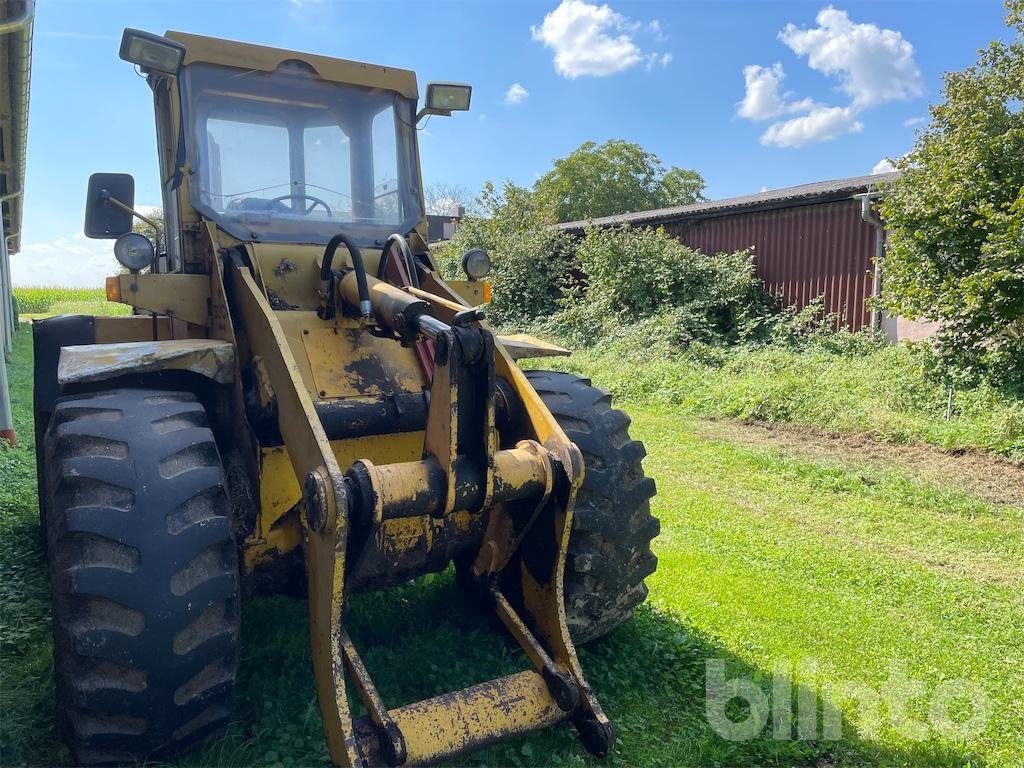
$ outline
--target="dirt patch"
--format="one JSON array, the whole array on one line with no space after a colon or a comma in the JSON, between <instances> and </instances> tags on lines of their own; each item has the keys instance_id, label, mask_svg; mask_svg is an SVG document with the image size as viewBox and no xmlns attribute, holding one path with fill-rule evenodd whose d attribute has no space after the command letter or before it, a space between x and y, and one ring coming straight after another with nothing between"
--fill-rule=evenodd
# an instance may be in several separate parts
<instances>
[{"instance_id":1,"label":"dirt patch","mask_svg":"<svg viewBox=\"0 0 1024 768\"><path fill-rule=\"evenodd\" d=\"M753 447L770 447L795 456L847 465L866 465L880 469L899 469L927 483L955 489L990 503L1024 508L1024 466L979 450L949 452L928 444L897 444L881 442L866 433L841 433L784 423L748 422L708 418L697 425L698 432L710 439L723 439Z\"/></svg>"}]
</instances>

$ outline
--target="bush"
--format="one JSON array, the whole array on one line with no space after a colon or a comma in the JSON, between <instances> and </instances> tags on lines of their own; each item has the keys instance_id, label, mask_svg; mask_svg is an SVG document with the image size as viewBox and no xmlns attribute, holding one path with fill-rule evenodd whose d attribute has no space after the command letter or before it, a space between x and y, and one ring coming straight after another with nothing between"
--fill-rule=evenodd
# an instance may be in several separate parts
<instances>
[{"instance_id":1,"label":"bush","mask_svg":"<svg viewBox=\"0 0 1024 768\"><path fill-rule=\"evenodd\" d=\"M577 277L567 288L552 323L578 344L586 344L646 318L658 317L653 323L644 323L645 329L667 339L671 346L687 346L694 343L729 344L764 336L768 316L773 313L772 301L755 275L752 257L748 252L708 255L686 247L662 230L617 228L601 229L589 229L575 250Z\"/></svg>"},{"instance_id":2,"label":"bush","mask_svg":"<svg viewBox=\"0 0 1024 768\"><path fill-rule=\"evenodd\" d=\"M562 294L562 285L570 269L572 257L572 241L567 235L550 227L552 221L526 189L507 182L499 193L489 181L477 202L485 215L465 217L453 237L436 250L434 255L442 275L450 279L464 279L461 267L461 255L470 248L484 248L492 258L493 299L487 311L489 320L499 325L522 326L553 313Z\"/></svg>"}]
</instances>

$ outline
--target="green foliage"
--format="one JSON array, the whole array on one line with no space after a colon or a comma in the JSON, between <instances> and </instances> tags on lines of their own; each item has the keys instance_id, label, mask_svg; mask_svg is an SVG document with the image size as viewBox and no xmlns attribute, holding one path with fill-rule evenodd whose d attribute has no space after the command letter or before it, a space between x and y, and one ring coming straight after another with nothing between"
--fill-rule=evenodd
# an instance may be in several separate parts
<instances>
[{"instance_id":1,"label":"green foliage","mask_svg":"<svg viewBox=\"0 0 1024 768\"><path fill-rule=\"evenodd\" d=\"M13 293L18 305L19 312L22 316L37 315L80 314L113 316L131 314L131 308L123 304L107 302L104 289L76 288L53 286L43 287L15 287Z\"/></svg>"},{"instance_id":2,"label":"green foliage","mask_svg":"<svg viewBox=\"0 0 1024 768\"><path fill-rule=\"evenodd\" d=\"M535 365L579 372L631 402L670 406L677 415L725 417L759 421L788 422L840 431L864 431L881 440L903 443L925 441L947 449L982 448L1024 460L1024 403L987 384L954 390L952 419L945 419L949 390L931 375L938 361L928 344L885 345L865 334L824 334L803 339L798 349L781 344L725 348L696 343L681 353L663 332L670 319L658 315L608 335L601 343L567 358L539 360Z\"/></svg>"},{"instance_id":3,"label":"green foliage","mask_svg":"<svg viewBox=\"0 0 1024 768\"><path fill-rule=\"evenodd\" d=\"M755 274L752 258L747 252L707 255L689 248L661 230L618 228L589 228L576 249L576 268L583 277L570 285L561 301L561 310L551 321L570 335L574 345L589 345L625 326L656 315L662 316L654 323L673 345L688 345L692 343L727 344L751 339L763 331L767 316L772 313L772 302Z\"/></svg>"},{"instance_id":4,"label":"green foliage","mask_svg":"<svg viewBox=\"0 0 1024 768\"><path fill-rule=\"evenodd\" d=\"M452 239L444 243L434 254L443 275L450 279L465 279L461 267L461 255L470 248L484 248L492 258L493 301L488 306L488 318L501 325L522 325L553 312L562 293L562 283L571 266L571 239L565 234L550 228L551 221L529 190L507 182L499 191L488 181L477 203L483 215L463 218Z\"/></svg>"},{"instance_id":5,"label":"green foliage","mask_svg":"<svg viewBox=\"0 0 1024 768\"><path fill-rule=\"evenodd\" d=\"M704 179L697 171L675 167L665 170L659 157L636 144L622 140L611 140L599 145L592 141L585 142L568 156L554 161L554 167L537 181L534 190L541 204L550 210L558 222L574 221L626 212L695 202L703 199Z\"/></svg>"},{"instance_id":6,"label":"green foliage","mask_svg":"<svg viewBox=\"0 0 1024 768\"><path fill-rule=\"evenodd\" d=\"M884 299L892 313L943 321L938 343L946 367L955 378L974 380L985 373L1007 384L1024 388L1024 109L1024 0L1008 1L1008 22L1017 34L1011 43L995 42L980 52L977 65L945 77L944 102L931 108L931 126L920 135L912 152L897 163L902 173L883 198L882 211L890 231Z\"/></svg>"},{"instance_id":7,"label":"green foliage","mask_svg":"<svg viewBox=\"0 0 1024 768\"><path fill-rule=\"evenodd\" d=\"M148 218L153 221L158 225L159 229L144 221L137 218L133 218L133 231L144 235L152 242L156 245L159 241L162 247L166 247L163 234L165 227L163 211L159 207L148 212L141 211Z\"/></svg>"},{"instance_id":8,"label":"green foliage","mask_svg":"<svg viewBox=\"0 0 1024 768\"><path fill-rule=\"evenodd\" d=\"M40 314L49 312L54 305L63 302L105 301L105 295L103 289L86 289L51 286L42 287L14 287L13 293L18 303L19 311L24 314Z\"/></svg>"}]
</instances>

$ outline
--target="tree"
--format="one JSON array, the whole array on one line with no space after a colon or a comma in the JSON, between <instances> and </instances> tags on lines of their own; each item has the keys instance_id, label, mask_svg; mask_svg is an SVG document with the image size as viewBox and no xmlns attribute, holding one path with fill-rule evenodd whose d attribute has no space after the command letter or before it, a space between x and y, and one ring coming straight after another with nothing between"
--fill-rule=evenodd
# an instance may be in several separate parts
<instances>
[{"instance_id":1,"label":"tree","mask_svg":"<svg viewBox=\"0 0 1024 768\"><path fill-rule=\"evenodd\" d=\"M703 193L705 182L701 174L694 170L672 167L662 178L660 182L662 199L661 207L686 205L705 200Z\"/></svg>"},{"instance_id":2,"label":"tree","mask_svg":"<svg viewBox=\"0 0 1024 768\"><path fill-rule=\"evenodd\" d=\"M913 150L896 164L902 175L887 190L880 207L890 232L882 303L893 313L942 322L936 345L950 375L972 380L984 374L1011 386L1024 387L1024 110L1024 0L1007 1L1007 23L1016 34L1010 43L995 41L979 52L978 63L962 72L945 74L944 102L931 107L931 125L918 136Z\"/></svg>"},{"instance_id":3,"label":"tree","mask_svg":"<svg viewBox=\"0 0 1024 768\"><path fill-rule=\"evenodd\" d=\"M159 237L155 228L148 223L138 218L133 217L133 231L144 235L152 242L156 244L158 240L163 247L166 247L166 242L164 236L165 223L162 209L155 207L148 208L142 207L139 212L159 224Z\"/></svg>"},{"instance_id":4,"label":"tree","mask_svg":"<svg viewBox=\"0 0 1024 768\"><path fill-rule=\"evenodd\" d=\"M634 143L621 140L610 140L600 145L592 141L585 142L567 157L555 160L553 169L539 179L535 185L534 191L540 203L550 208L557 221L573 221L621 213L695 202L703 199L704 179L695 171L672 167L666 172L658 156Z\"/></svg>"},{"instance_id":5,"label":"tree","mask_svg":"<svg viewBox=\"0 0 1024 768\"><path fill-rule=\"evenodd\" d=\"M460 206L464 213L473 211L475 207L474 197L466 187L454 184L436 183L427 186L425 192L425 205L427 214L443 216L457 216Z\"/></svg>"}]
</instances>

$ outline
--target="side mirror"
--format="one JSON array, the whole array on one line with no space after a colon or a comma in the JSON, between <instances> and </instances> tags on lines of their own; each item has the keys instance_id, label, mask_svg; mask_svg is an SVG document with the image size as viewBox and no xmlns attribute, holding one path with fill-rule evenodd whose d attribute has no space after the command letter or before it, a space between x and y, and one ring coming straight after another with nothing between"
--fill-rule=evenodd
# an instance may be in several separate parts
<instances>
[{"instance_id":1,"label":"side mirror","mask_svg":"<svg viewBox=\"0 0 1024 768\"><path fill-rule=\"evenodd\" d=\"M95 239L115 239L132 230L133 220L132 209L134 205L134 179L130 174L114 173L96 173L89 176L85 217L84 233L87 237ZM119 202L122 206L116 205L113 201Z\"/></svg>"}]
</instances>

